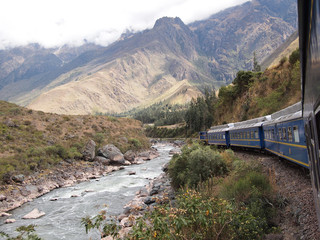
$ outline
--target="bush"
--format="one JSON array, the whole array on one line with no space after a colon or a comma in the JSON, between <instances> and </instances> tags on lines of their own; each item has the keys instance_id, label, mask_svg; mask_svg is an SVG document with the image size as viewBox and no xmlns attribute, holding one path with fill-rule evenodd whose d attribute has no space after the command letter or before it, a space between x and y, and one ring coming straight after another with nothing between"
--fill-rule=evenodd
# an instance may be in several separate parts
<instances>
[{"instance_id":1,"label":"bush","mask_svg":"<svg viewBox=\"0 0 320 240\"><path fill-rule=\"evenodd\" d=\"M136 138L132 138L128 140L128 141L132 148L133 149L137 150L141 148L142 146L141 142L137 139Z\"/></svg>"},{"instance_id":2,"label":"bush","mask_svg":"<svg viewBox=\"0 0 320 240\"><path fill-rule=\"evenodd\" d=\"M191 148L185 147L182 150L182 155L175 155L172 159L169 164L169 175L172 180L173 186L177 188L185 185L193 188L197 186L201 181L204 181L214 176L219 176L223 175L228 172L226 164L221 155L217 152L213 150L208 146L204 147L198 144L194 144Z\"/></svg>"},{"instance_id":3,"label":"bush","mask_svg":"<svg viewBox=\"0 0 320 240\"><path fill-rule=\"evenodd\" d=\"M142 217L137 220L132 229L123 239L160 239L164 240L179 239L235 239L243 240L250 239L261 239L264 233L265 223L250 213L246 207L236 208L231 202L218 198L202 198L201 194L194 190L186 189L176 197L176 207L171 207L167 204L155 207L152 212L148 212ZM94 226L91 228L104 229L113 229L106 232L115 236L118 234L113 222L107 223L104 227L88 219L83 219L83 223L88 223L84 226ZM94 220L102 218L98 215Z\"/></svg>"},{"instance_id":4,"label":"bush","mask_svg":"<svg viewBox=\"0 0 320 240\"><path fill-rule=\"evenodd\" d=\"M250 214L255 217L259 219L261 223L266 230L268 227L268 219L270 219L274 216L275 212L272 202L274 202L272 195L272 188L268 179L265 175L255 171L248 171L243 177L242 175L239 179L236 175L231 181L227 183L221 188L219 196L230 201L234 201L237 206L240 207L245 206Z\"/></svg>"},{"instance_id":5,"label":"bush","mask_svg":"<svg viewBox=\"0 0 320 240\"><path fill-rule=\"evenodd\" d=\"M292 52L292 53L289 57L289 63L293 66L296 62L300 60L300 52L298 47L296 50Z\"/></svg>"}]
</instances>

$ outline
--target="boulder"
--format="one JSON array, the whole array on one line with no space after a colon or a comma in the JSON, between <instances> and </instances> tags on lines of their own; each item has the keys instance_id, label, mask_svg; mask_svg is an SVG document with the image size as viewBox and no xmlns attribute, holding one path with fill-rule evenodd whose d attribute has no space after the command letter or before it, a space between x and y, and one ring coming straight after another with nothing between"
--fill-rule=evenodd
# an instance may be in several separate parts
<instances>
[{"instance_id":1,"label":"boulder","mask_svg":"<svg viewBox=\"0 0 320 240\"><path fill-rule=\"evenodd\" d=\"M128 150L124 155L124 159L130 161L130 162L134 161L134 160L136 156L136 155L132 150Z\"/></svg>"},{"instance_id":2,"label":"boulder","mask_svg":"<svg viewBox=\"0 0 320 240\"><path fill-rule=\"evenodd\" d=\"M21 174L20 175L16 175L12 177L12 180L17 183L22 183L24 180L25 176Z\"/></svg>"},{"instance_id":3,"label":"boulder","mask_svg":"<svg viewBox=\"0 0 320 240\"><path fill-rule=\"evenodd\" d=\"M150 160L151 158L150 157L150 153L147 151L143 152L142 152L138 154L138 157L144 160Z\"/></svg>"},{"instance_id":4,"label":"boulder","mask_svg":"<svg viewBox=\"0 0 320 240\"><path fill-rule=\"evenodd\" d=\"M93 160L95 157L95 150L96 144L93 140L89 140L86 145L82 153L83 155L83 159L86 161L93 161Z\"/></svg>"},{"instance_id":5,"label":"boulder","mask_svg":"<svg viewBox=\"0 0 320 240\"><path fill-rule=\"evenodd\" d=\"M126 137L122 137L121 136L120 141L124 143L128 143L128 139Z\"/></svg>"},{"instance_id":6,"label":"boulder","mask_svg":"<svg viewBox=\"0 0 320 240\"><path fill-rule=\"evenodd\" d=\"M9 127L17 127L16 123L15 123L10 119L8 119L4 121L4 124Z\"/></svg>"},{"instance_id":7,"label":"boulder","mask_svg":"<svg viewBox=\"0 0 320 240\"><path fill-rule=\"evenodd\" d=\"M4 223L7 224L16 222L16 220L14 219L6 219Z\"/></svg>"},{"instance_id":8,"label":"boulder","mask_svg":"<svg viewBox=\"0 0 320 240\"><path fill-rule=\"evenodd\" d=\"M162 166L162 170L163 172L167 172L168 171L169 163L170 162L166 163Z\"/></svg>"},{"instance_id":9,"label":"boulder","mask_svg":"<svg viewBox=\"0 0 320 240\"><path fill-rule=\"evenodd\" d=\"M41 217L45 215L45 212L41 211L39 211L36 207L35 209L31 211L31 212L21 218L26 219L36 219Z\"/></svg>"},{"instance_id":10,"label":"boulder","mask_svg":"<svg viewBox=\"0 0 320 240\"><path fill-rule=\"evenodd\" d=\"M98 155L110 159L111 163L120 164L124 164L125 162L124 156L118 148L112 144L109 144L104 146L98 150Z\"/></svg>"},{"instance_id":11,"label":"boulder","mask_svg":"<svg viewBox=\"0 0 320 240\"><path fill-rule=\"evenodd\" d=\"M180 156L181 152L181 149L179 148L173 148L175 149L171 149L169 152L170 155L179 154Z\"/></svg>"},{"instance_id":12,"label":"boulder","mask_svg":"<svg viewBox=\"0 0 320 240\"><path fill-rule=\"evenodd\" d=\"M0 217L4 217L3 216L7 217L13 215L5 212L0 212Z\"/></svg>"},{"instance_id":13,"label":"boulder","mask_svg":"<svg viewBox=\"0 0 320 240\"><path fill-rule=\"evenodd\" d=\"M127 166L131 165L132 163L130 161L126 160L125 161L124 165Z\"/></svg>"},{"instance_id":14,"label":"boulder","mask_svg":"<svg viewBox=\"0 0 320 240\"><path fill-rule=\"evenodd\" d=\"M94 159L94 161L101 163L101 164L106 166L110 164L110 160L104 157L100 156L96 156Z\"/></svg>"},{"instance_id":15,"label":"boulder","mask_svg":"<svg viewBox=\"0 0 320 240\"><path fill-rule=\"evenodd\" d=\"M0 201L3 201L7 199L7 197L5 195L1 194L0 197Z\"/></svg>"},{"instance_id":16,"label":"boulder","mask_svg":"<svg viewBox=\"0 0 320 240\"><path fill-rule=\"evenodd\" d=\"M150 197L146 197L144 200L144 203L148 205L151 205L149 204L155 203L155 199Z\"/></svg>"},{"instance_id":17,"label":"boulder","mask_svg":"<svg viewBox=\"0 0 320 240\"><path fill-rule=\"evenodd\" d=\"M175 140L174 142L174 146L175 145L180 147L184 145L186 143L182 140Z\"/></svg>"},{"instance_id":18,"label":"boulder","mask_svg":"<svg viewBox=\"0 0 320 240\"><path fill-rule=\"evenodd\" d=\"M134 171L130 171L129 170L128 175L135 175L137 173Z\"/></svg>"}]
</instances>

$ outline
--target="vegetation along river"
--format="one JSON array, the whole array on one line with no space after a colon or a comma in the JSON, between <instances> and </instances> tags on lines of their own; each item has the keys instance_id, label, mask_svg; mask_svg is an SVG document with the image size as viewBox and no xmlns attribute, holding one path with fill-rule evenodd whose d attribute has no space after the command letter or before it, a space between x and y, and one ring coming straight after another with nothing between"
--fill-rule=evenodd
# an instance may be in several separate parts
<instances>
[{"instance_id":1,"label":"vegetation along river","mask_svg":"<svg viewBox=\"0 0 320 240\"><path fill-rule=\"evenodd\" d=\"M108 215L118 215L123 212L123 208L135 195L137 191L148 183L150 179L154 178L161 174L163 164L170 160L169 151L174 147L167 145L159 145L155 146L160 155L156 158L139 165L132 165L125 167L125 169L113 172L103 177L78 184L71 187L61 188L57 189L30 202L10 212L13 218L17 220L14 224L4 224L4 218L0 219L0 230L10 234L11 235L18 226L33 224L37 225L36 230L37 235L45 240L56 239L90 239L98 239L98 232L90 232L87 236L84 226L81 226L81 218L88 216L95 216L102 210L107 210ZM22 217L36 208L47 214L39 219L22 219ZM128 175L132 171L137 173L134 175ZM53 202L52 199L58 199Z\"/></svg>"}]
</instances>

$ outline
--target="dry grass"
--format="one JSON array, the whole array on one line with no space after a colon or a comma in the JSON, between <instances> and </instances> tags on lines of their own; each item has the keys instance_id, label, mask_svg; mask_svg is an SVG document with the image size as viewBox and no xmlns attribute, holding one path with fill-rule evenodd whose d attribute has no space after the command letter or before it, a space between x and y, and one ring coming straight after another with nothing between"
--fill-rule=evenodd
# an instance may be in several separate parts
<instances>
[{"instance_id":1,"label":"dry grass","mask_svg":"<svg viewBox=\"0 0 320 240\"><path fill-rule=\"evenodd\" d=\"M44 113L40 111L29 110L7 102L0 101L0 142L1 146L0 153L0 176L7 172L20 173L28 173L41 169L45 169L54 165L66 157L70 158L79 157L86 142L90 139L100 139L100 145L110 143L114 144L124 152L131 148L135 148L138 146L132 146L132 139L136 139L140 144L140 148L148 148L149 142L145 136L140 122L132 119L108 117L109 116L101 116L79 115L73 116ZM14 123L15 126L10 126L9 122Z\"/></svg>"}]
</instances>

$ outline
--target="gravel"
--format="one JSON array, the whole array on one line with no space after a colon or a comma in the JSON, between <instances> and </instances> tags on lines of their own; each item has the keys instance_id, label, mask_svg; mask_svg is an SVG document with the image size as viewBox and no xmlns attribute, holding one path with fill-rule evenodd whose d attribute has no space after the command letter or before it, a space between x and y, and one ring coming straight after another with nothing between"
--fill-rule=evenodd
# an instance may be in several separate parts
<instances>
[{"instance_id":1,"label":"gravel","mask_svg":"<svg viewBox=\"0 0 320 240\"><path fill-rule=\"evenodd\" d=\"M258 161L262 164L264 172L270 176L270 179L274 179L274 184L279 193L285 201L282 202L286 203L280 211L278 217L278 224L284 239L287 240L296 240L300 239L311 240L320 240L320 233L316 215L310 176L308 170L287 161L271 155L254 152L235 151L235 155L241 159L247 160L249 159Z\"/></svg>"}]
</instances>

